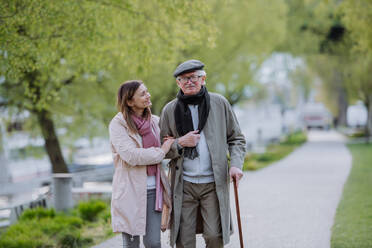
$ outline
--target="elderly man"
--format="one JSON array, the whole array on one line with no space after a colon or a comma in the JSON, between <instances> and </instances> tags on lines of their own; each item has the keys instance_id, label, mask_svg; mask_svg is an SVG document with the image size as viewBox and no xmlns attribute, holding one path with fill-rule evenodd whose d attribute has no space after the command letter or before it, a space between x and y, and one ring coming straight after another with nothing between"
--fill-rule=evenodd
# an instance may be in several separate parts
<instances>
[{"instance_id":1,"label":"elderly man","mask_svg":"<svg viewBox=\"0 0 372 248\"><path fill-rule=\"evenodd\" d=\"M189 60L179 65L174 72L174 76L180 89L176 98L165 106L161 115L160 126L162 139L168 136L172 136L177 138L167 156L171 160L170 164L171 174L171 184L173 195L173 210L171 218L171 234L170 241L172 246L190 248L196 245L195 233L202 233L207 247L218 248L229 242L231 230L229 194L229 180L234 177L237 181L244 175L241 170L245 153L245 140L231 106L223 96L208 92L205 85L206 74L203 63L197 60ZM228 163L228 152L230 156L230 163Z\"/></svg>"}]
</instances>

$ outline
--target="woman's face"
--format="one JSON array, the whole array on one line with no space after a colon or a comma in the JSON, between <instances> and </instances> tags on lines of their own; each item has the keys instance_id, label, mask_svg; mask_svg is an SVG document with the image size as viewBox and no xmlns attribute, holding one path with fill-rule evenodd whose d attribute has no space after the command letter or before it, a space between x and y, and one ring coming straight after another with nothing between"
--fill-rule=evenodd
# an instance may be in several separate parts
<instances>
[{"instance_id":1,"label":"woman's face","mask_svg":"<svg viewBox=\"0 0 372 248\"><path fill-rule=\"evenodd\" d=\"M148 107L150 107L152 104L150 98L151 96L146 87L144 84L141 84L135 93L130 101L128 101L128 104L134 111L139 110L143 110Z\"/></svg>"}]
</instances>

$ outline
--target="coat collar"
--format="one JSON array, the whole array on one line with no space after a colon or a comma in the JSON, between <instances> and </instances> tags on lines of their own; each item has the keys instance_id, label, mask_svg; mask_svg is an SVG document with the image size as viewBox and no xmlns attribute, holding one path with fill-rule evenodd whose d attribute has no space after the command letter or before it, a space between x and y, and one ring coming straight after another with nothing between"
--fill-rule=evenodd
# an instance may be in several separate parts
<instances>
[{"instance_id":1,"label":"coat collar","mask_svg":"<svg viewBox=\"0 0 372 248\"><path fill-rule=\"evenodd\" d=\"M136 141L140 148L141 146L142 148L142 140L141 136L137 133L135 133L131 132L125 119L124 118L123 114L120 112L116 115L115 119L116 117L122 125L126 128L128 135Z\"/></svg>"}]
</instances>

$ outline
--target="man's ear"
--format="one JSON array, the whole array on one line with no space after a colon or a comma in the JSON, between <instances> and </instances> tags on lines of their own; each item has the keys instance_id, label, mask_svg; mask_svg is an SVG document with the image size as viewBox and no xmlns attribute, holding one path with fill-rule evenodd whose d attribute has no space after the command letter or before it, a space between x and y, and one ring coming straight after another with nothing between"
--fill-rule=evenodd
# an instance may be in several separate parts
<instances>
[{"instance_id":1,"label":"man's ear","mask_svg":"<svg viewBox=\"0 0 372 248\"><path fill-rule=\"evenodd\" d=\"M206 84L206 80L205 82L206 79L206 76L202 76L202 85L205 85Z\"/></svg>"}]
</instances>

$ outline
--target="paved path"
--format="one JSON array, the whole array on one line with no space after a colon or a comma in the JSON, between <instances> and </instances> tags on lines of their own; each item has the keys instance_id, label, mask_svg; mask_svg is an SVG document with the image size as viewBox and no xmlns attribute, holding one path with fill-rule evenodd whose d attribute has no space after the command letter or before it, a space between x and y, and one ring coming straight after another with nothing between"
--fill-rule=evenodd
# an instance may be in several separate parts
<instances>
[{"instance_id":1,"label":"paved path","mask_svg":"<svg viewBox=\"0 0 372 248\"><path fill-rule=\"evenodd\" d=\"M333 131L327 132L314 131L309 133L309 142L296 150L286 158L268 167L256 172L246 172L239 186L240 207L242 216L242 222L245 247L252 248L330 248L331 229L336 209L351 166L351 155L343 143L343 138ZM234 226L236 231L232 236L228 248L239 248L239 243L233 199L233 190L231 196ZM95 247L100 248L108 248L121 247L121 239L119 235ZM169 233L162 233L163 247L169 247ZM199 235L197 247L204 247L202 239Z\"/></svg>"}]
</instances>

